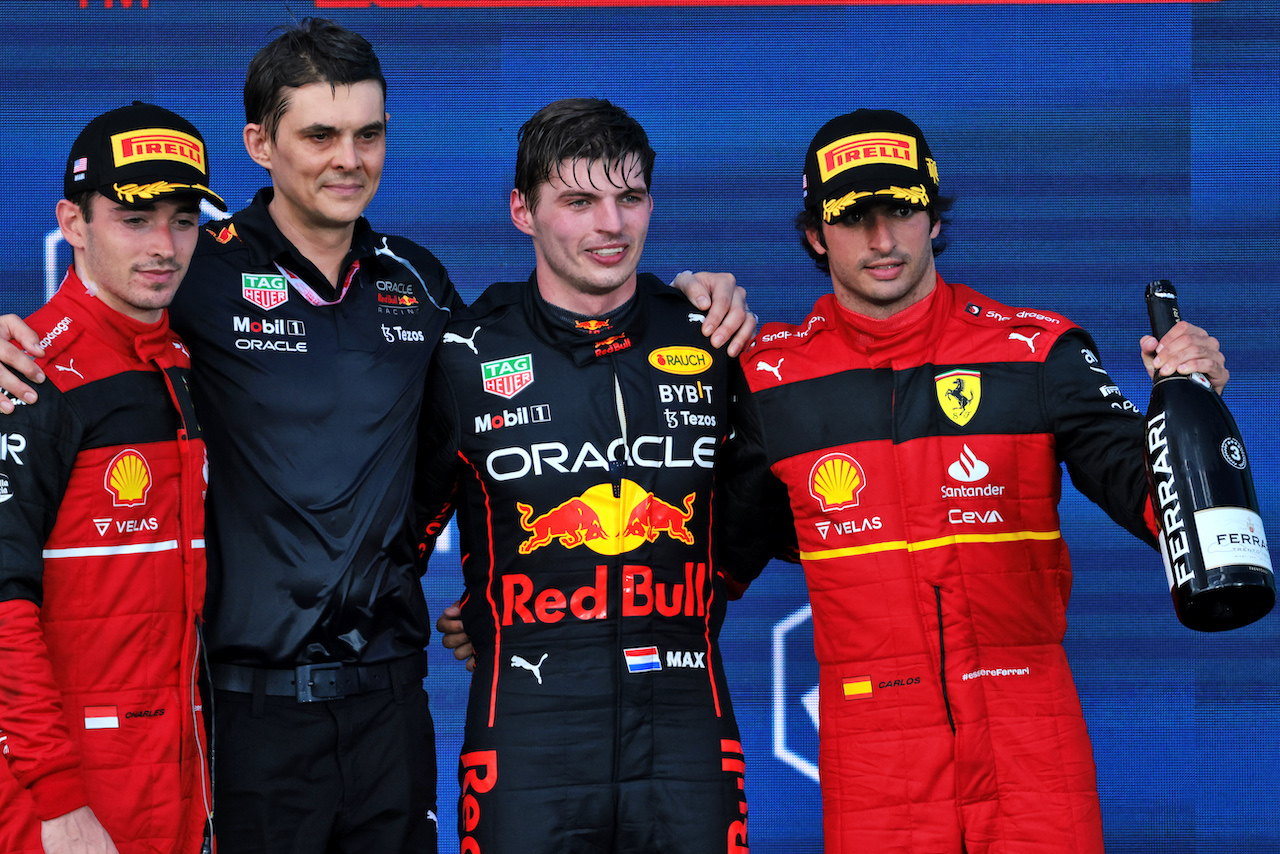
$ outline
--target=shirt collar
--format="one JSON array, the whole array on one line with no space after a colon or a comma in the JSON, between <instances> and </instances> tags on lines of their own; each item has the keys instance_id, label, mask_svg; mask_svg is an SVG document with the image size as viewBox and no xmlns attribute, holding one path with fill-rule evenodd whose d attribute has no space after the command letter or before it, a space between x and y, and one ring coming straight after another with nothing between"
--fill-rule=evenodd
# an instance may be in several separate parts
<instances>
[{"instance_id":1,"label":"shirt collar","mask_svg":"<svg viewBox=\"0 0 1280 854\"><path fill-rule=\"evenodd\" d=\"M375 255L375 235L366 218L360 216L355 223L351 246L343 262L339 285L336 289L313 263L303 256L283 234L271 216L268 207L274 196L274 187L264 187L259 190L250 205L236 214L235 219L240 226L237 232L249 252L251 263L256 266L271 266L278 263L307 283L319 294L330 300L336 299L353 264Z\"/></svg>"}]
</instances>

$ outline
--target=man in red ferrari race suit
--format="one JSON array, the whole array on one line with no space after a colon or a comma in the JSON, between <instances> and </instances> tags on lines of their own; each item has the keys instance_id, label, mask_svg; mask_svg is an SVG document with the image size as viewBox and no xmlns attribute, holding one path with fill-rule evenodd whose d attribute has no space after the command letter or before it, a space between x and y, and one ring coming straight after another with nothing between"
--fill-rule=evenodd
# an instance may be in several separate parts
<instances>
[{"instance_id":1,"label":"man in red ferrari race suit","mask_svg":"<svg viewBox=\"0 0 1280 854\"><path fill-rule=\"evenodd\" d=\"M1103 850L1092 750L1062 644L1072 574L1057 515L1063 461L1076 487L1130 532L1154 545L1141 446L1142 418L1101 367L1092 338L1059 314L1005 306L936 275L931 244L940 227L936 168L918 127L895 112L862 110L830 121L815 137L806 162L807 211L798 221L811 252L834 284L799 326L766 325L742 362L751 391L730 446L725 566L747 578L760 570L759 555L798 547L811 599L820 692L820 766L826 852L1081 853ZM1221 386L1226 374L1215 343L1196 328L1182 324L1161 343L1160 369L1204 370ZM1149 358L1157 342L1143 339Z\"/></svg>"},{"instance_id":2,"label":"man in red ferrari race suit","mask_svg":"<svg viewBox=\"0 0 1280 854\"><path fill-rule=\"evenodd\" d=\"M733 359L707 344L684 296L651 276L635 274L652 206L647 190L654 155L640 126L615 105L591 98L551 103L522 128L511 216L533 239L538 267L529 282L497 283L449 326L429 377L419 461L420 497L437 530L457 502L466 592L461 617L477 652L460 765L459 833L462 851L477 854L747 854L742 750L717 643L727 593L715 559L713 465L727 433Z\"/></svg>"},{"instance_id":3,"label":"man in red ferrari race suit","mask_svg":"<svg viewBox=\"0 0 1280 854\"><path fill-rule=\"evenodd\" d=\"M169 326L165 308L181 280L195 247L201 195L225 208L208 187L204 143L194 127L168 110L137 102L95 118L75 142L67 165L66 197L56 208L63 236L72 246L75 263L50 301L27 319L45 353L37 362L50 379L37 403L20 406L0 424L0 752L0 851L39 854L51 851L196 854L207 843L212 804L198 688L198 623L205 581L203 500L207 482L205 449L188 394L189 355ZM165 140L159 153L147 141Z\"/></svg>"}]
</instances>

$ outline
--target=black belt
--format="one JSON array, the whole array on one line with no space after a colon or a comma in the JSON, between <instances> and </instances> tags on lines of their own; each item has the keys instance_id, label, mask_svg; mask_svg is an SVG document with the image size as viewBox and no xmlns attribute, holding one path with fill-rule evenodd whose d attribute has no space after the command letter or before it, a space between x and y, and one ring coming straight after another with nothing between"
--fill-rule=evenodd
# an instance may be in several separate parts
<instances>
[{"instance_id":1,"label":"black belt","mask_svg":"<svg viewBox=\"0 0 1280 854\"><path fill-rule=\"evenodd\" d=\"M292 696L300 703L337 699L379 690L389 689L426 677L425 655L416 655L380 664L324 663L301 665L291 669L274 669L216 663L211 666L213 687L218 690L273 696Z\"/></svg>"}]
</instances>

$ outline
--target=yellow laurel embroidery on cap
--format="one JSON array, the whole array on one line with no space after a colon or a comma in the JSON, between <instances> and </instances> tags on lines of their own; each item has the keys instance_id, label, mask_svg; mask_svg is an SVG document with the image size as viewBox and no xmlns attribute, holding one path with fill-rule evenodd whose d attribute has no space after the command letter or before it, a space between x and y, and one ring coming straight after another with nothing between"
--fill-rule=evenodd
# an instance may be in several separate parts
<instances>
[{"instance_id":1,"label":"yellow laurel embroidery on cap","mask_svg":"<svg viewBox=\"0 0 1280 854\"><path fill-rule=\"evenodd\" d=\"M894 199L902 199L914 205L927 207L929 203L929 196L926 188L922 185L909 188L892 187L885 190L879 191L879 194L891 195Z\"/></svg>"},{"instance_id":2,"label":"yellow laurel embroidery on cap","mask_svg":"<svg viewBox=\"0 0 1280 854\"><path fill-rule=\"evenodd\" d=\"M824 220L830 222L837 218L848 208L864 198L877 195L886 195L896 199L905 201L909 204L920 207L927 207L930 202L928 191L922 184L911 188L891 187L873 192L852 191L841 198L824 201L822 208Z\"/></svg>"},{"instance_id":3,"label":"yellow laurel embroidery on cap","mask_svg":"<svg viewBox=\"0 0 1280 854\"><path fill-rule=\"evenodd\" d=\"M931 158L926 158L927 169L934 184L939 184L940 182L936 161Z\"/></svg>"},{"instance_id":4,"label":"yellow laurel embroidery on cap","mask_svg":"<svg viewBox=\"0 0 1280 854\"><path fill-rule=\"evenodd\" d=\"M832 199L824 201L822 207L824 219L829 222L839 216L844 210L853 205L860 199L874 195L870 192L853 191L838 199Z\"/></svg>"},{"instance_id":5,"label":"yellow laurel embroidery on cap","mask_svg":"<svg viewBox=\"0 0 1280 854\"><path fill-rule=\"evenodd\" d=\"M127 203L132 204L135 196L144 200L152 199L158 196L180 190L189 190L196 189L193 185L187 184L172 183L167 181L158 181L142 185L134 183L121 185L112 184L118 197Z\"/></svg>"}]
</instances>

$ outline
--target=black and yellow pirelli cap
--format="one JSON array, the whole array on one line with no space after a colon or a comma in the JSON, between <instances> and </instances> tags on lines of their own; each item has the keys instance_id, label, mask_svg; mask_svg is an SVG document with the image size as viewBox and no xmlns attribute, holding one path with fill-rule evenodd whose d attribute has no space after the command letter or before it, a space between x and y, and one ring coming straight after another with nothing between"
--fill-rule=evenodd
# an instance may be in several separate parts
<instances>
[{"instance_id":1,"label":"black and yellow pirelli cap","mask_svg":"<svg viewBox=\"0 0 1280 854\"><path fill-rule=\"evenodd\" d=\"M803 176L804 204L827 222L833 222L856 206L874 201L891 201L926 210L938 197L939 187L937 167L924 136L916 124L901 114L891 110L860 109L829 120L815 135L807 152Z\"/></svg>"},{"instance_id":2,"label":"black and yellow pirelli cap","mask_svg":"<svg viewBox=\"0 0 1280 854\"><path fill-rule=\"evenodd\" d=\"M98 116L88 123L72 145L64 178L64 194L69 198L86 190L93 190L128 207L145 206L173 193L196 193L225 212L228 205L209 188L209 168L206 145L200 133L190 122L173 112L152 104L135 101L130 105L118 108Z\"/></svg>"}]
</instances>

